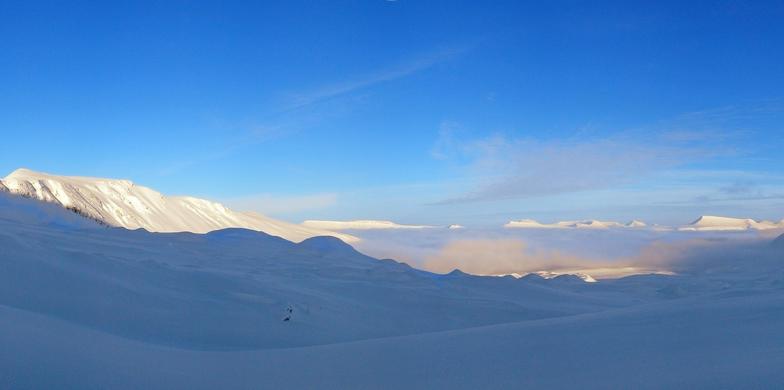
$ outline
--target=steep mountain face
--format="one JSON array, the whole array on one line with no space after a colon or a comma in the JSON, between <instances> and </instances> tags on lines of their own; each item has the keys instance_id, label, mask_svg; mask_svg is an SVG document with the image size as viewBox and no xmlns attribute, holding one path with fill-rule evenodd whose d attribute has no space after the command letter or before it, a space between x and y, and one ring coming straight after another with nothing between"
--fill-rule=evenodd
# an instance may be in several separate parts
<instances>
[{"instance_id":1,"label":"steep mountain face","mask_svg":"<svg viewBox=\"0 0 784 390\"><path fill-rule=\"evenodd\" d=\"M735 218L715 216L702 216L690 224L679 229L685 231L733 231L756 230L764 230L780 228L784 228L784 223L780 222L779 223L768 221L758 221L748 218Z\"/></svg>"},{"instance_id":2,"label":"steep mountain face","mask_svg":"<svg viewBox=\"0 0 784 390\"><path fill-rule=\"evenodd\" d=\"M224 228L242 228L260 231L294 241L301 241L309 237L331 235L350 242L357 239L352 236L280 221L255 213L233 211L218 203L186 196L166 196L149 188L137 185L128 180L59 176L22 169L18 169L0 181L2 187L15 194L57 204L109 225L131 229L143 228L152 232L184 232L203 233Z\"/></svg>"}]
</instances>

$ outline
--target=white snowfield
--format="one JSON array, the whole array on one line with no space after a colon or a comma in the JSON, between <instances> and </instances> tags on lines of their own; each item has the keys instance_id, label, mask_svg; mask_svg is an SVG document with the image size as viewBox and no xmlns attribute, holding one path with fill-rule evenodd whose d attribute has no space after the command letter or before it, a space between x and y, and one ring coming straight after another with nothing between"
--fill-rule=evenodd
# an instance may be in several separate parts
<instances>
[{"instance_id":1,"label":"white snowfield","mask_svg":"<svg viewBox=\"0 0 784 390\"><path fill-rule=\"evenodd\" d=\"M358 240L352 236L280 221L253 212L236 212L218 203L186 196L166 196L149 188L137 185L127 180L81 177L59 176L22 169L18 169L0 181L11 193L58 204L64 207L75 209L86 215L109 225L131 229L142 228L152 232L182 232L205 233L216 230L235 227L261 231L295 241L300 241L310 237L325 235L336 236L349 243Z\"/></svg>"},{"instance_id":2,"label":"white snowfield","mask_svg":"<svg viewBox=\"0 0 784 390\"><path fill-rule=\"evenodd\" d=\"M457 270L444 276L418 270L394 261L369 258L334 237L315 237L296 243L247 229L225 229L204 234L161 233L105 227L55 205L0 192L0 388L193 389L233 388L340 389L525 389L618 388L650 389L777 388L784 382L784 240L749 240L704 253L691 253L671 266L675 275L640 275L588 284L577 276L528 275L522 278L470 276Z\"/></svg>"},{"instance_id":3,"label":"white snowfield","mask_svg":"<svg viewBox=\"0 0 784 390\"><path fill-rule=\"evenodd\" d=\"M361 230L384 229L421 229L434 228L434 226L420 225L411 225L399 224L391 221L375 220L334 221L324 220L306 220L301 224L311 228L335 231L348 230Z\"/></svg>"}]
</instances>

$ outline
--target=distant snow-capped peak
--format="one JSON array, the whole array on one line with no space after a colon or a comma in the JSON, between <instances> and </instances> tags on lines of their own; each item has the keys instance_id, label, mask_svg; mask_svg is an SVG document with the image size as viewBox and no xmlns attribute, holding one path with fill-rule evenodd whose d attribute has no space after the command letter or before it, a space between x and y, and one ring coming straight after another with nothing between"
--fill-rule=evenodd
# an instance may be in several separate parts
<instances>
[{"instance_id":1,"label":"distant snow-capped peak","mask_svg":"<svg viewBox=\"0 0 784 390\"><path fill-rule=\"evenodd\" d=\"M734 231L757 230L764 230L784 228L784 221L778 223L770 221L759 221L749 218L736 218L716 216L702 216L690 224L678 229L682 231Z\"/></svg>"},{"instance_id":2,"label":"distant snow-capped peak","mask_svg":"<svg viewBox=\"0 0 784 390\"><path fill-rule=\"evenodd\" d=\"M260 231L294 241L301 241L313 236L330 235L350 242L358 240L352 236L277 220L255 213L233 211L219 203L187 196L166 196L149 188L137 185L128 180L85 177L60 176L23 169L18 169L0 181L0 189L4 188L11 193L61 205L112 226L134 229L142 228L154 232L188 232L201 233L228 228L243 228Z\"/></svg>"},{"instance_id":3,"label":"distant snow-capped peak","mask_svg":"<svg viewBox=\"0 0 784 390\"><path fill-rule=\"evenodd\" d=\"M513 220L504 225L505 228L518 228L541 229L599 229L622 228L634 228L648 226L644 223L636 220L625 224L613 221L586 220L568 221L564 221L547 224L531 219L523 219L521 220Z\"/></svg>"},{"instance_id":4,"label":"distant snow-capped peak","mask_svg":"<svg viewBox=\"0 0 784 390\"><path fill-rule=\"evenodd\" d=\"M626 227L634 228L638 228L647 227L647 225L645 222L637 220L633 220L623 225Z\"/></svg>"},{"instance_id":5,"label":"distant snow-capped peak","mask_svg":"<svg viewBox=\"0 0 784 390\"><path fill-rule=\"evenodd\" d=\"M716 216L702 216L690 224L676 228L657 225L649 225L639 220L633 220L625 224L612 221L586 220L570 221L564 221L552 223L542 223L532 219L513 220L504 225L505 228L538 229L604 229L625 228L646 229L656 231L670 231L674 230L685 231L736 231L759 230L784 229L784 220L777 222L747 218L736 218Z\"/></svg>"},{"instance_id":6,"label":"distant snow-capped peak","mask_svg":"<svg viewBox=\"0 0 784 390\"><path fill-rule=\"evenodd\" d=\"M539 271L523 274L515 273L499 275L497 276L513 276L513 278L530 280L531 279L545 280L560 281L567 281L572 280L581 281L587 283L595 283L599 281L588 274L580 272L561 273L548 271Z\"/></svg>"}]
</instances>

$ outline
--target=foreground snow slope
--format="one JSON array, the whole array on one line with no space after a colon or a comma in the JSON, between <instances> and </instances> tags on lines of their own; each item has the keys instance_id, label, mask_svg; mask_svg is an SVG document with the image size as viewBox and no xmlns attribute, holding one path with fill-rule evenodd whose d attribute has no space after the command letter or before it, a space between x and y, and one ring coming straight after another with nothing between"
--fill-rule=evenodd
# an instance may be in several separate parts
<instances>
[{"instance_id":1,"label":"foreground snow slope","mask_svg":"<svg viewBox=\"0 0 784 390\"><path fill-rule=\"evenodd\" d=\"M0 386L12 388L68 388L165 389L254 388L429 389L517 389L619 388L652 389L777 388L784 380L784 300L781 295L762 294L749 296L658 304L609 312L443 332L301 348L232 352L191 351L129 340L36 314L0 306Z\"/></svg>"},{"instance_id":2,"label":"foreground snow slope","mask_svg":"<svg viewBox=\"0 0 784 390\"><path fill-rule=\"evenodd\" d=\"M773 388L784 381L784 258L784 249L768 241L690 258L673 267L679 276L645 275L588 283L572 280L469 276L458 271L443 276L416 270L394 261L369 258L333 237L314 237L297 244L270 235L242 229L227 229L206 234L146 232L107 228L54 205L0 193L0 388L159 388L164 389L225 388L459 388Z\"/></svg>"},{"instance_id":3,"label":"foreground snow slope","mask_svg":"<svg viewBox=\"0 0 784 390\"><path fill-rule=\"evenodd\" d=\"M154 232L185 232L202 233L232 227L261 231L295 241L319 235L332 235L349 242L357 240L350 235L333 233L323 230L280 221L255 213L233 211L218 203L191 197L169 197L144 186L139 186L127 180L80 177L59 176L22 169L18 169L3 179L2 184L12 193L58 204L67 208L74 208L87 215L109 225L134 229L142 228Z\"/></svg>"}]
</instances>

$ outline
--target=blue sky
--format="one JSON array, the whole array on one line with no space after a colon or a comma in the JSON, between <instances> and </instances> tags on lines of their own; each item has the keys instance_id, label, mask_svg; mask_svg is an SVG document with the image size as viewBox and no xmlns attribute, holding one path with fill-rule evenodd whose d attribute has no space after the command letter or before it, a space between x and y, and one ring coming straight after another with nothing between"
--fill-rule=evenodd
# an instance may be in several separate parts
<instances>
[{"instance_id":1,"label":"blue sky","mask_svg":"<svg viewBox=\"0 0 784 390\"><path fill-rule=\"evenodd\" d=\"M784 219L784 67L784 5L780 2L548 2L544 4L513 2L401 1L285 2L263 4L182 2L110 4L5 2L0 7L0 173L24 167L58 174L128 178L168 194L197 195L288 219L389 219L404 223L494 225L513 219L642 219L662 223L684 223L702 214Z\"/></svg>"}]
</instances>

